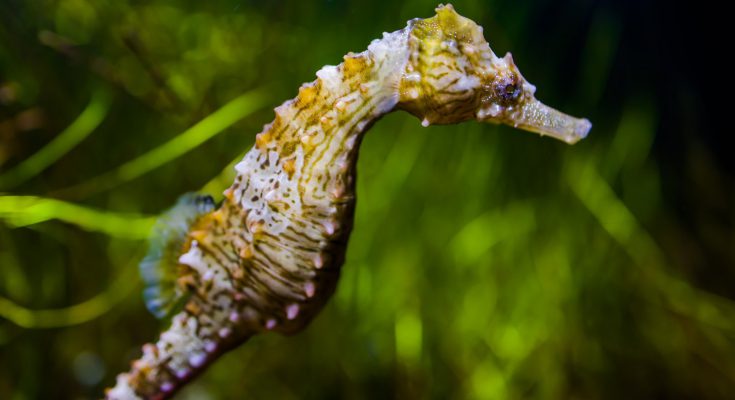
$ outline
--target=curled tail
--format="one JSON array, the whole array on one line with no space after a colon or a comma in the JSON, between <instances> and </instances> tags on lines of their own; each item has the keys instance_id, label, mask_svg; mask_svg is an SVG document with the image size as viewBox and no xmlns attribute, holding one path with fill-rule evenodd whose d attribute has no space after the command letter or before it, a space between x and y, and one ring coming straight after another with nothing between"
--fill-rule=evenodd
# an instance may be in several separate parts
<instances>
[{"instance_id":1,"label":"curled tail","mask_svg":"<svg viewBox=\"0 0 735 400\"><path fill-rule=\"evenodd\" d=\"M189 301L185 309L174 316L170 327L162 333L156 343L143 345L143 356L133 362L129 372L118 375L116 385L106 391L106 399L114 400L161 399L169 398L188 382L200 373L223 353L247 340L254 333L228 320L214 320L211 316L217 317L218 313L209 314L212 310L204 308L196 309L197 305L201 307L207 304Z\"/></svg>"}]
</instances>

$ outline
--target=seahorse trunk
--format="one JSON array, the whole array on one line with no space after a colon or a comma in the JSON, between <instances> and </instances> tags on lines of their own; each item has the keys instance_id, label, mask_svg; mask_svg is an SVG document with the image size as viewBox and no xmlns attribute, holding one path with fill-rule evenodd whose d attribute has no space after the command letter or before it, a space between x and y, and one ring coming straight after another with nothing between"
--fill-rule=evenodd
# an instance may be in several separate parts
<instances>
[{"instance_id":1,"label":"seahorse trunk","mask_svg":"<svg viewBox=\"0 0 735 400\"><path fill-rule=\"evenodd\" d=\"M355 168L360 142L365 131L384 114L399 108L422 118L422 125L459 123L470 119L515 125L572 142L586 135L590 122L570 117L544 106L533 97L534 87L524 80L509 56L498 59L482 36L480 26L456 13L450 5L438 7L435 18L410 20L407 27L372 42L363 53L345 55L343 64L325 67L317 72L317 80L301 87L297 97L276 108L275 120L256 136L256 144L236 167L238 174L218 209L196 218L183 243L178 260L177 292L191 294L183 309L156 343L144 346L142 358L133 363L131 372L118 376L117 385L106 394L109 399L167 398L221 354L259 332L272 331L289 334L301 331L320 310L334 292L353 221L355 202ZM154 303L154 308L171 301ZM149 293L174 292L153 290Z\"/></svg>"}]
</instances>

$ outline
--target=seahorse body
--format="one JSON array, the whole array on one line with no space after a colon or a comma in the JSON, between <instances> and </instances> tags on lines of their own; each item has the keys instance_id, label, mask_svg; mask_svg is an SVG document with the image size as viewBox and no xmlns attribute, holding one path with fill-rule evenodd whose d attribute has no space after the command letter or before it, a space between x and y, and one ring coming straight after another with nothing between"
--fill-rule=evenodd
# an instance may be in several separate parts
<instances>
[{"instance_id":1,"label":"seahorse body","mask_svg":"<svg viewBox=\"0 0 735 400\"><path fill-rule=\"evenodd\" d=\"M365 131L382 115L400 108L420 118L423 124L451 124L469 120L505 123L572 142L584 137L592 125L585 119L575 119L543 105L533 97L535 88L522 77L509 54L500 59L491 50L478 24L457 14L451 5L439 6L434 18L409 20L407 27L374 40L363 53L345 55L343 64L321 68L315 81L301 86L297 97L275 108L275 119L257 135L255 145L236 167L238 175L218 209L195 217L183 241L175 268L177 293L190 296L156 343L144 345L142 357L132 363L131 371L118 376L116 386L106 392L109 399L167 398L219 356L256 334L267 330L290 334L303 330L334 292L350 234L355 204L355 169L359 145Z\"/></svg>"}]
</instances>

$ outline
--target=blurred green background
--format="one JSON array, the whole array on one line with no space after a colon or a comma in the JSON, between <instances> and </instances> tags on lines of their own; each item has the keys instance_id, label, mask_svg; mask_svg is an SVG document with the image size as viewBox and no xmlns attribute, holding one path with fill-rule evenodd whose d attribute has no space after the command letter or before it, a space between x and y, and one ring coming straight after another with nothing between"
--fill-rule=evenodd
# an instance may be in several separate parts
<instances>
[{"instance_id":1,"label":"blurred green background","mask_svg":"<svg viewBox=\"0 0 735 400\"><path fill-rule=\"evenodd\" d=\"M399 112L383 118L366 137L360 155L356 222L340 285L332 302L306 331L293 337L263 335L225 356L180 395L181 399L341 399L406 398L508 399L731 398L735 392L735 175L729 149L711 121L714 83L705 52L686 60L683 55L713 44L695 27L710 17L703 7L688 9L661 1L532 1L455 1L457 11L479 23L496 54L512 51L517 64L544 103L594 122L589 138L574 146L503 127L475 124L424 128L412 117ZM323 65L340 63L342 54L365 49L370 40L403 27L409 18L433 16L435 1L279 1L4 0L0 6L0 399L97 398L162 327L144 308L136 265L146 248L145 238L153 218L185 192L203 189L218 196L232 177L232 163L252 145L256 133L273 118L272 108L290 97Z\"/></svg>"}]
</instances>

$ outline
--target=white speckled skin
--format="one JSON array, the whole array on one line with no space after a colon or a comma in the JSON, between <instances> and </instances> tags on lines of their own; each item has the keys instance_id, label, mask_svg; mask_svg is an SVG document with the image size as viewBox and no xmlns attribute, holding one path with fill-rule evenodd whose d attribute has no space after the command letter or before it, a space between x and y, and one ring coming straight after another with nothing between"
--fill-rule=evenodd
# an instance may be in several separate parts
<instances>
[{"instance_id":1,"label":"white speckled skin","mask_svg":"<svg viewBox=\"0 0 735 400\"><path fill-rule=\"evenodd\" d=\"M471 119L506 123L573 142L587 134L589 121L572 118L540 104L533 96L535 88L524 80L509 57L498 58L490 49L477 24L457 14L451 6L440 6L434 18L410 20L408 26L372 42L364 53L345 55L343 64L325 67L317 72L317 80L302 86L297 97L276 108L276 119L257 136L256 144L236 167L238 174L219 209L199 219L190 231L180 257L179 287L192 294L185 306L155 344L144 345L142 358L133 362L131 371L118 376L116 386L106 392L109 399L167 398L222 354L258 332L273 331L289 334L303 329L333 294L344 257L355 205L355 168L359 144L365 131L384 114L400 108L419 117L423 125L456 123Z\"/></svg>"}]
</instances>

